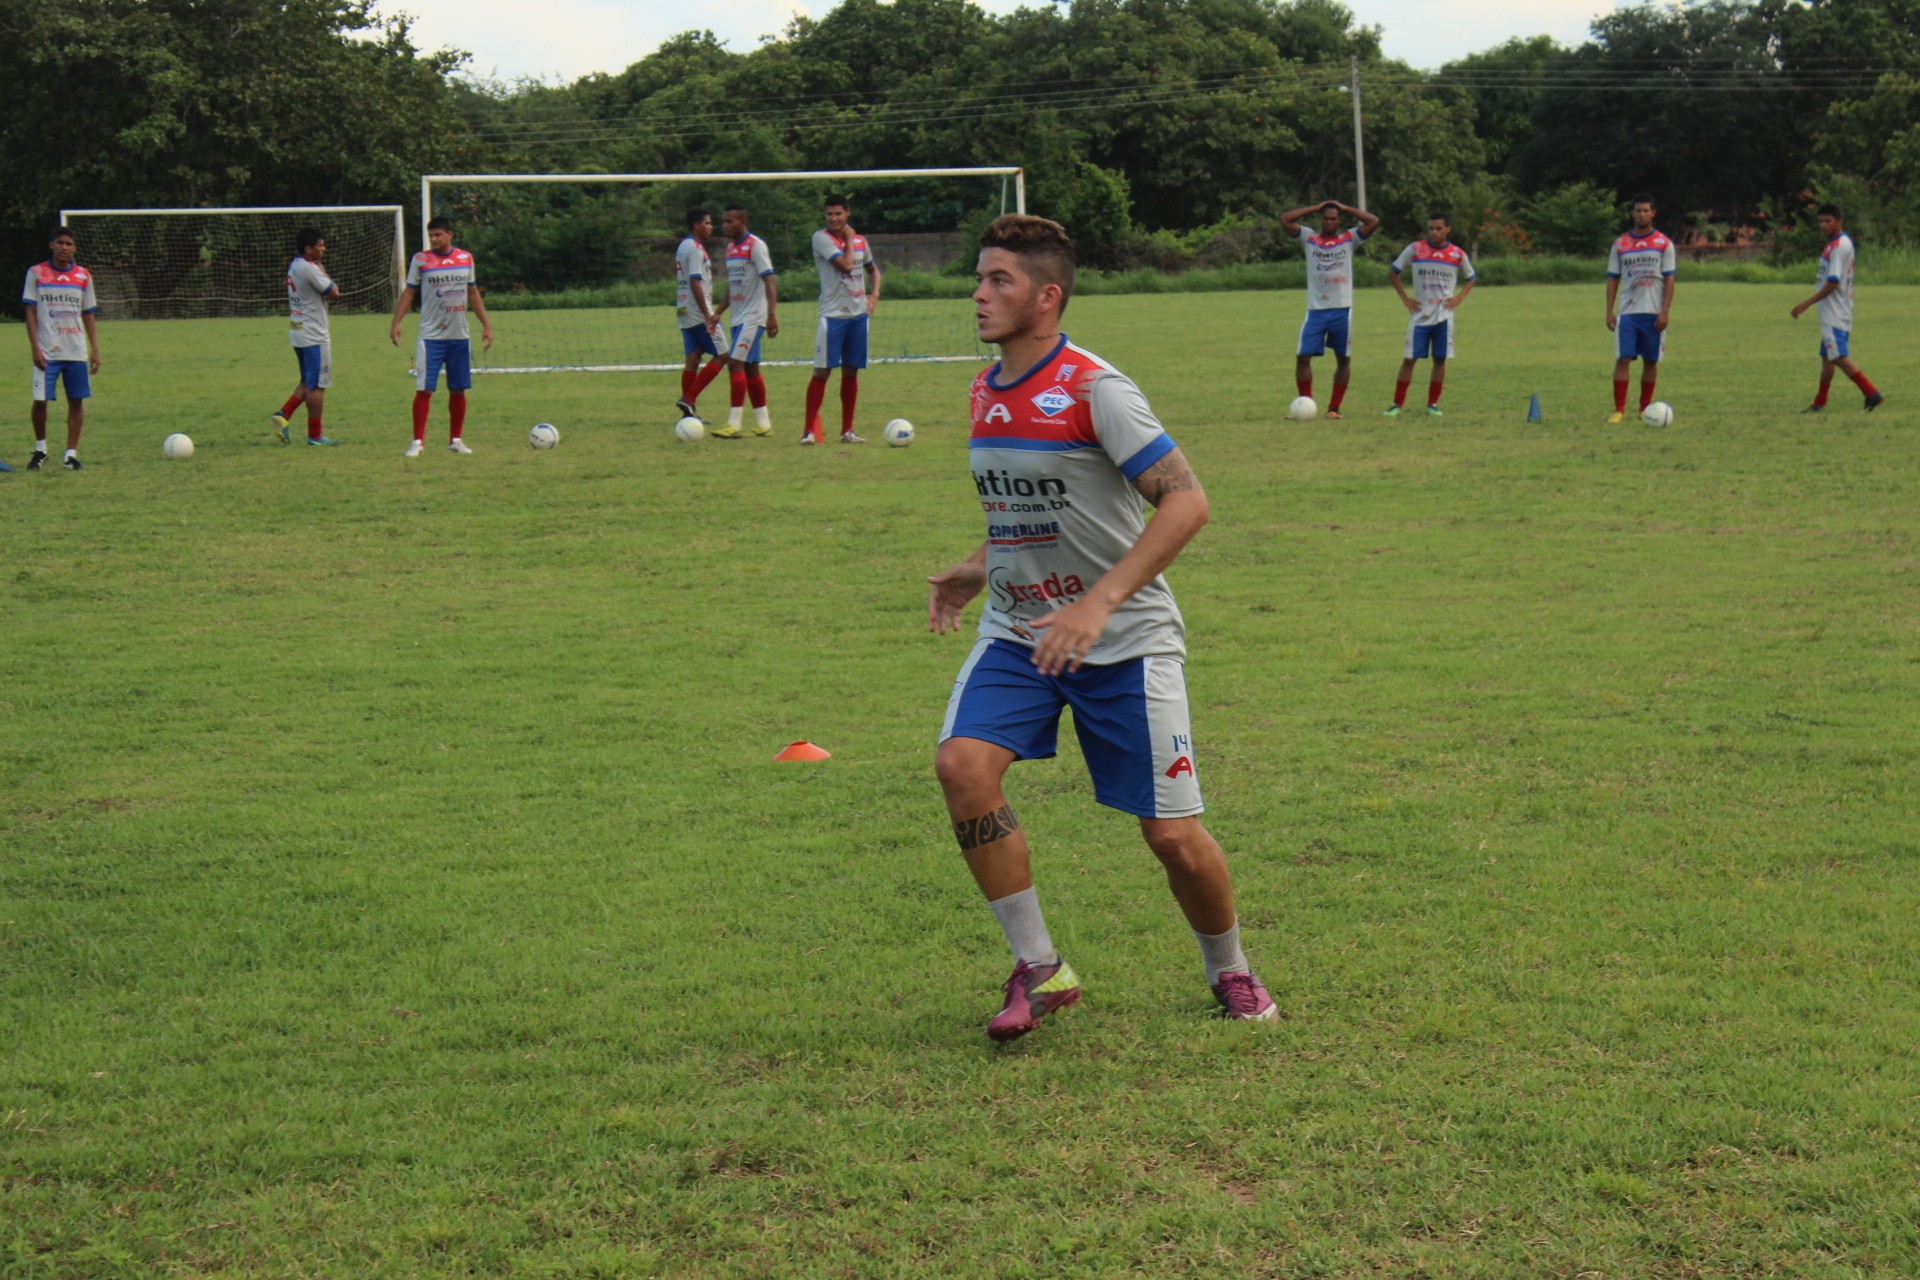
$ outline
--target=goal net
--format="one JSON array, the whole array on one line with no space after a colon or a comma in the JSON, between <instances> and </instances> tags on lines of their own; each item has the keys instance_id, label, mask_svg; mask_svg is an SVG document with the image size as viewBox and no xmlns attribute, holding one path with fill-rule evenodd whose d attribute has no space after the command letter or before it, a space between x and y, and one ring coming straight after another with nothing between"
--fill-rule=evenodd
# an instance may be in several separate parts
<instances>
[{"instance_id":1,"label":"goal net","mask_svg":"<svg viewBox=\"0 0 1920 1280\"><path fill-rule=\"evenodd\" d=\"M312 227L326 237L325 269L341 288L334 313L392 312L404 279L404 220L402 208L398 205L271 208L73 209L62 211L62 221L74 229L79 261L92 271L102 316L112 319L190 319L264 316L284 313L287 303L286 274L300 229Z\"/></svg>"},{"instance_id":2,"label":"goal net","mask_svg":"<svg viewBox=\"0 0 1920 1280\"><path fill-rule=\"evenodd\" d=\"M1016 167L765 173L582 175L429 175L422 178L422 223L442 215L454 224L455 243L472 252L488 309L498 317L492 353L473 352L478 372L679 370L685 360L676 315L674 258L690 208L712 214L713 302L725 299L726 263L721 211L731 203L746 207L750 231L767 243L776 273L780 334L762 340L763 364L811 365L820 291L811 245L828 194L848 197L851 227L868 240L883 277L882 301L870 324L869 357L873 362L983 359L965 298L970 292L970 250L984 221L1005 212L1024 211L1024 174Z\"/></svg>"}]
</instances>

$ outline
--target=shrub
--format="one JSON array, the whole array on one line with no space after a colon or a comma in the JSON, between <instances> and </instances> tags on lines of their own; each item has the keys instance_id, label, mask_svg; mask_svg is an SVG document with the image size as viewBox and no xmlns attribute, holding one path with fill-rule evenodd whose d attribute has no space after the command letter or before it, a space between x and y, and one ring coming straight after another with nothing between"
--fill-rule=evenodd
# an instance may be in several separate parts
<instances>
[{"instance_id":1,"label":"shrub","mask_svg":"<svg viewBox=\"0 0 1920 1280\"><path fill-rule=\"evenodd\" d=\"M1580 182L1538 195L1525 207L1523 221L1530 234L1533 250L1552 254L1585 255L1604 253L1610 240L1623 222L1610 192L1592 183Z\"/></svg>"}]
</instances>

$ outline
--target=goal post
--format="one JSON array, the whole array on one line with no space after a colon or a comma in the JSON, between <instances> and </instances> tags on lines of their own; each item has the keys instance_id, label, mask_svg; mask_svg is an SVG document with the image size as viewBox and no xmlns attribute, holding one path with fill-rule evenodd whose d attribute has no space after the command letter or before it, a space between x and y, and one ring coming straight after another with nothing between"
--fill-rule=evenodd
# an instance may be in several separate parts
<instances>
[{"instance_id":1,"label":"goal post","mask_svg":"<svg viewBox=\"0 0 1920 1280\"><path fill-rule=\"evenodd\" d=\"M430 174L420 177L421 231L436 214L454 222L456 242L475 254L478 279L491 313L502 313L492 353L475 352L476 373L679 371L685 361L674 311L673 253L685 233L685 213L696 206L711 212L718 233L724 206L738 203L748 209L749 230L767 243L776 272L781 333L763 340L763 365L811 366L819 290L810 238L822 226L821 201L830 192L849 197L852 227L868 240L883 276L882 301L870 328L869 357L874 363L978 360L984 355L951 275L972 230L999 212L1025 212L1025 174L1018 165L951 168L624 174ZM714 263L713 301L725 298L725 239L717 234L707 246Z\"/></svg>"},{"instance_id":2,"label":"goal post","mask_svg":"<svg viewBox=\"0 0 1920 1280\"><path fill-rule=\"evenodd\" d=\"M338 313L390 313L405 282L405 211L401 205L313 206L65 209L60 220L75 230L79 260L92 271L103 316L116 319L190 319L266 316L282 312L286 305L286 268L297 253L296 234L309 225L327 239L326 269L342 290L332 308Z\"/></svg>"}]
</instances>

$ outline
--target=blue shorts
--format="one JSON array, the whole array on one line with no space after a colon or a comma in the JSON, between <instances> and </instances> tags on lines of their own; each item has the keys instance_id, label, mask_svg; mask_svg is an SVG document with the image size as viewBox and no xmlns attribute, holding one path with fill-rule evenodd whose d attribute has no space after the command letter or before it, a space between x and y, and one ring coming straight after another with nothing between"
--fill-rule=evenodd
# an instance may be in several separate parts
<instances>
[{"instance_id":1,"label":"blue shorts","mask_svg":"<svg viewBox=\"0 0 1920 1280\"><path fill-rule=\"evenodd\" d=\"M1618 316L1616 326L1618 360L1630 360L1638 358L1649 364L1657 363L1662 357L1664 348L1664 334L1656 328L1656 315L1649 313L1632 313Z\"/></svg>"},{"instance_id":2,"label":"blue shorts","mask_svg":"<svg viewBox=\"0 0 1920 1280\"><path fill-rule=\"evenodd\" d=\"M330 387L330 344L321 344L293 348L300 371L300 385L309 389L325 389Z\"/></svg>"},{"instance_id":3,"label":"blue shorts","mask_svg":"<svg viewBox=\"0 0 1920 1280\"><path fill-rule=\"evenodd\" d=\"M34 365L32 381L32 401L44 402L56 400L63 385L68 402L90 398L90 377L88 361L55 361L49 360L45 371Z\"/></svg>"},{"instance_id":4,"label":"blue shorts","mask_svg":"<svg viewBox=\"0 0 1920 1280\"><path fill-rule=\"evenodd\" d=\"M702 354L720 357L725 354L715 342L713 334L703 323L681 328L683 343L683 354L688 355Z\"/></svg>"},{"instance_id":5,"label":"blue shorts","mask_svg":"<svg viewBox=\"0 0 1920 1280\"><path fill-rule=\"evenodd\" d=\"M440 372L444 367L447 377L447 385L450 392L464 392L472 387L470 340L437 340L419 339L414 362L417 390L431 392L437 390Z\"/></svg>"},{"instance_id":6,"label":"blue shorts","mask_svg":"<svg viewBox=\"0 0 1920 1280\"><path fill-rule=\"evenodd\" d=\"M816 369L846 368L856 370L866 368L868 361L868 316L850 317L821 317L817 325L813 364Z\"/></svg>"},{"instance_id":7,"label":"blue shorts","mask_svg":"<svg viewBox=\"0 0 1920 1280\"><path fill-rule=\"evenodd\" d=\"M1850 331L1821 326L1821 354L1823 361L1832 361L1847 358L1849 354Z\"/></svg>"},{"instance_id":8,"label":"blue shorts","mask_svg":"<svg viewBox=\"0 0 1920 1280\"><path fill-rule=\"evenodd\" d=\"M732 341L727 354L733 359L745 364L758 364L761 358L760 343L766 327L760 323L749 326L733 325L730 331Z\"/></svg>"},{"instance_id":9,"label":"blue shorts","mask_svg":"<svg viewBox=\"0 0 1920 1280\"><path fill-rule=\"evenodd\" d=\"M1303 356L1316 356L1324 354L1330 345L1335 356L1346 357L1350 352L1350 308L1333 309L1308 310L1301 329L1297 354Z\"/></svg>"},{"instance_id":10,"label":"blue shorts","mask_svg":"<svg viewBox=\"0 0 1920 1280\"><path fill-rule=\"evenodd\" d=\"M1150 656L1048 677L1034 669L1031 648L1005 640L983 638L976 643L954 684L940 741L965 736L1004 747L1023 760L1054 756L1061 709L1071 706L1076 734L1100 803L1146 819L1185 817L1202 812L1182 660L1168 655Z\"/></svg>"},{"instance_id":11,"label":"blue shorts","mask_svg":"<svg viewBox=\"0 0 1920 1280\"><path fill-rule=\"evenodd\" d=\"M1436 360L1445 360L1453 355L1453 321L1449 319L1430 325L1410 324L1405 351L1405 358L1410 359L1430 358Z\"/></svg>"}]
</instances>

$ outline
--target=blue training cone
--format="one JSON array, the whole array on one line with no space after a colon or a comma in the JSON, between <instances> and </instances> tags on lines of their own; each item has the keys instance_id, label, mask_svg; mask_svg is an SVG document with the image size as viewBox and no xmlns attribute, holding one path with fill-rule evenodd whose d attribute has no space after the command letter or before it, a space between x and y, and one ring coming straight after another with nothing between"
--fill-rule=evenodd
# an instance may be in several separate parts
<instances>
[{"instance_id":1,"label":"blue training cone","mask_svg":"<svg viewBox=\"0 0 1920 1280\"><path fill-rule=\"evenodd\" d=\"M1539 395L1536 393L1531 396L1526 422L1530 424L1542 423L1543 417Z\"/></svg>"}]
</instances>

